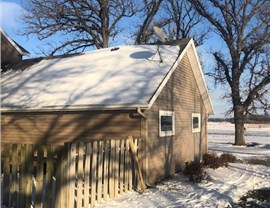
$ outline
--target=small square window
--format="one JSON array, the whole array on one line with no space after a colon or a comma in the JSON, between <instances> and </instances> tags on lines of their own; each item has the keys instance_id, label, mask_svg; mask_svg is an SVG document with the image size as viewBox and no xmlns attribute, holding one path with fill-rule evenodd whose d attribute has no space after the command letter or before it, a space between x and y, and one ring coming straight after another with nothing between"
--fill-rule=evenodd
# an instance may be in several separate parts
<instances>
[{"instance_id":1,"label":"small square window","mask_svg":"<svg viewBox=\"0 0 270 208\"><path fill-rule=\"evenodd\" d=\"M174 135L175 129L175 119L174 112L172 111L159 111L159 136L161 137Z\"/></svg>"},{"instance_id":2,"label":"small square window","mask_svg":"<svg viewBox=\"0 0 270 208\"><path fill-rule=\"evenodd\" d=\"M193 113L192 116L192 132L200 132L201 130L200 125L201 127L200 117L201 117L199 113Z\"/></svg>"}]
</instances>

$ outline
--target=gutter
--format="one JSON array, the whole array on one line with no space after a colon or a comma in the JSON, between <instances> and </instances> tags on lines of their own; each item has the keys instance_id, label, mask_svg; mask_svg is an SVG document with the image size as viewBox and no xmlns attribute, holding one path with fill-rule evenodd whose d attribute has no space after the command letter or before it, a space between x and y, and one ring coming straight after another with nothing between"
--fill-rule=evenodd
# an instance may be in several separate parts
<instances>
[{"instance_id":1,"label":"gutter","mask_svg":"<svg viewBox=\"0 0 270 208\"><path fill-rule=\"evenodd\" d=\"M105 110L132 110L136 109L137 111L140 115L144 115L143 117L146 118L145 115L142 113L141 108L145 109L149 108L148 104L122 104L118 105L94 105L68 106L48 106L39 108L35 108L11 107L4 107L0 108L1 113L16 113L23 112L21 113L34 112L65 112L84 111Z\"/></svg>"}]
</instances>

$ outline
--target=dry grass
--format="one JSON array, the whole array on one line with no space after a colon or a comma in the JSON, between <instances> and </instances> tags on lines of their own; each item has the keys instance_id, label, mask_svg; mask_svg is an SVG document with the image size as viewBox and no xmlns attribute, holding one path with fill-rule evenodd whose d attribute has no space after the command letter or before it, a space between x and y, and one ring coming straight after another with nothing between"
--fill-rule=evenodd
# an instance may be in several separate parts
<instances>
[{"instance_id":1,"label":"dry grass","mask_svg":"<svg viewBox=\"0 0 270 208\"><path fill-rule=\"evenodd\" d=\"M250 158L245 160L246 163L250 164L261 165L270 166L270 156L267 158L261 158L263 159L257 158Z\"/></svg>"}]
</instances>

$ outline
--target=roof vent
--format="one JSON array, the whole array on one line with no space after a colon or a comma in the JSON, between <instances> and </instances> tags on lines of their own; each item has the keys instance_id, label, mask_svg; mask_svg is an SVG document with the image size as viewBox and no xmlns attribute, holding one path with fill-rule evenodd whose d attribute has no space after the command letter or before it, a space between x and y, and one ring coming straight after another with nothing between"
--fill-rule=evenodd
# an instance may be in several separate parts
<instances>
[{"instance_id":1,"label":"roof vent","mask_svg":"<svg viewBox=\"0 0 270 208\"><path fill-rule=\"evenodd\" d=\"M119 50L119 47L115 47L111 49L111 51L115 51Z\"/></svg>"}]
</instances>

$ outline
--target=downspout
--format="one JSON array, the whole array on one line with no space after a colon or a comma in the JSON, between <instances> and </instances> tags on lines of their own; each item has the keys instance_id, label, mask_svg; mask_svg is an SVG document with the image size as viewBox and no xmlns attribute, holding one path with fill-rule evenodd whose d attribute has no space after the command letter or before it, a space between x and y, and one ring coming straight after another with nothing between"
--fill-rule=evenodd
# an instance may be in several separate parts
<instances>
[{"instance_id":1,"label":"downspout","mask_svg":"<svg viewBox=\"0 0 270 208\"><path fill-rule=\"evenodd\" d=\"M152 187L148 182L148 174L146 173L149 173L148 168L148 147L147 147L148 129L147 117L146 116L142 111L140 107L139 107L137 108L136 109L137 113L142 117L144 118L143 124L142 124L141 128L143 129L144 133L143 133L145 138L144 140L145 142L143 146L144 148L145 161L144 162L143 175L145 183L146 186L148 187Z\"/></svg>"},{"instance_id":2,"label":"downspout","mask_svg":"<svg viewBox=\"0 0 270 208\"><path fill-rule=\"evenodd\" d=\"M205 132L206 146L206 152L204 153L208 153L208 123L209 115L207 111L206 114L206 121L204 122L206 122L205 126L206 124L205 128Z\"/></svg>"},{"instance_id":3,"label":"downspout","mask_svg":"<svg viewBox=\"0 0 270 208\"><path fill-rule=\"evenodd\" d=\"M147 119L146 115L142 112L140 107L137 108L137 113L143 117L145 119Z\"/></svg>"}]
</instances>

